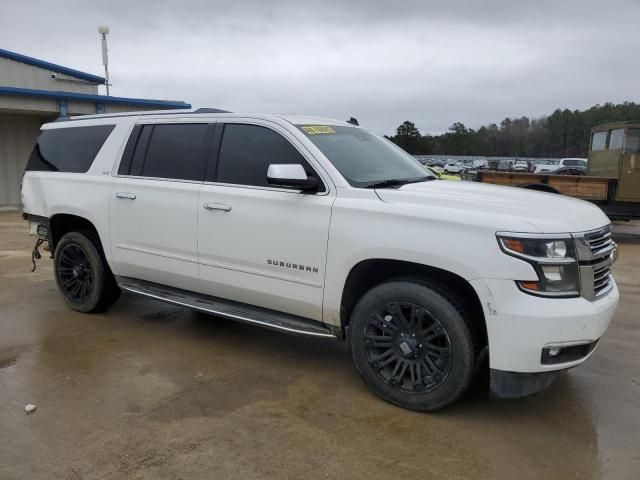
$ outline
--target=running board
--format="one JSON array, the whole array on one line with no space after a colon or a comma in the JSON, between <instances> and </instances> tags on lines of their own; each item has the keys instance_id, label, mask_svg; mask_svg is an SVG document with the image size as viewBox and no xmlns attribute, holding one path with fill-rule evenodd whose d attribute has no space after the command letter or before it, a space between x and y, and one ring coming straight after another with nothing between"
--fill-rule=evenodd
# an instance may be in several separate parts
<instances>
[{"instance_id":1,"label":"running board","mask_svg":"<svg viewBox=\"0 0 640 480\"><path fill-rule=\"evenodd\" d=\"M234 320L292 334L315 337L337 338L336 334L320 322L272 310L231 301L193 292L131 278L117 276L116 281L121 289L130 292L199 311L220 316Z\"/></svg>"}]
</instances>

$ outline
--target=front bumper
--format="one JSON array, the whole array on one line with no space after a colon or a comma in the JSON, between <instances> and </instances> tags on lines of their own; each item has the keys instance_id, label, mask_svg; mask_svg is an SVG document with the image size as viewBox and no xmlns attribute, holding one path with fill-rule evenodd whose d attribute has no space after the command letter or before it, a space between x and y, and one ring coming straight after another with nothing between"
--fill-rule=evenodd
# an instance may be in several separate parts
<instances>
[{"instance_id":1,"label":"front bumper","mask_svg":"<svg viewBox=\"0 0 640 480\"><path fill-rule=\"evenodd\" d=\"M530 395L540 391L548 387L554 381L557 371L548 372L530 373L511 372L492 369L490 371L490 388L492 393L499 398L517 398Z\"/></svg>"},{"instance_id":2,"label":"front bumper","mask_svg":"<svg viewBox=\"0 0 640 480\"><path fill-rule=\"evenodd\" d=\"M489 361L491 369L508 373L530 373L551 372L576 366L584 362L592 353L593 348L578 358L569 356L566 361L550 363L543 359L543 350L550 347L582 345L597 342L608 327L614 314L620 296L614 280L612 290L596 301L589 301L582 297L561 299L537 297L521 292L513 280L489 279L478 279L470 282L476 291L481 301L485 315L489 348Z\"/></svg>"}]
</instances>

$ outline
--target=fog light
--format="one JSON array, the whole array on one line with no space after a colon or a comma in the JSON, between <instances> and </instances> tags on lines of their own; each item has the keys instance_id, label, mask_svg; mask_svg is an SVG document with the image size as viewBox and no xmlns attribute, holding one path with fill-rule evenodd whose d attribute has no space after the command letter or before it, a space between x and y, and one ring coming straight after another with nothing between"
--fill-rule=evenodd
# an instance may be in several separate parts
<instances>
[{"instance_id":1,"label":"fog light","mask_svg":"<svg viewBox=\"0 0 640 480\"><path fill-rule=\"evenodd\" d=\"M562 347L552 347L548 348L548 356L551 358L556 357L562 353L563 349Z\"/></svg>"}]
</instances>

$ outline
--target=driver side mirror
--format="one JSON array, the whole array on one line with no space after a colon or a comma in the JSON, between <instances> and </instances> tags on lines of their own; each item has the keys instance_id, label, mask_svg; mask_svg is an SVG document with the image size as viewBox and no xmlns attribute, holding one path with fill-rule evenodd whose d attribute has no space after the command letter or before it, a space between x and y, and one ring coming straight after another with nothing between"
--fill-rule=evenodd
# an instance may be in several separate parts
<instances>
[{"instance_id":1,"label":"driver side mirror","mask_svg":"<svg viewBox=\"0 0 640 480\"><path fill-rule=\"evenodd\" d=\"M318 186L318 180L314 177L308 177L302 165L300 164L269 164L267 172L267 184L272 186L309 191L317 190Z\"/></svg>"}]
</instances>

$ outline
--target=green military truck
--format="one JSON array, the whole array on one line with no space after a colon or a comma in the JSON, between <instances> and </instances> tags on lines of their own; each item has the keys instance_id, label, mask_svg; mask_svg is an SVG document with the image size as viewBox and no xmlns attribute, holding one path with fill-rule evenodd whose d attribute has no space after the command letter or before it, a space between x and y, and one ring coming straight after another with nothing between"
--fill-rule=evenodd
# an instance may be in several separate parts
<instances>
[{"instance_id":1,"label":"green military truck","mask_svg":"<svg viewBox=\"0 0 640 480\"><path fill-rule=\"evenodd\" d=\"M515 172L478 171L474 180L486 183L514 186L562 194L590 201L596 204L612 219L627 219L640 218L640 121L624 121L607 123L594 127L591 132L591 140L588 158L588 169L586 175L535 174Z\"/></svg>"}]
</instances>

